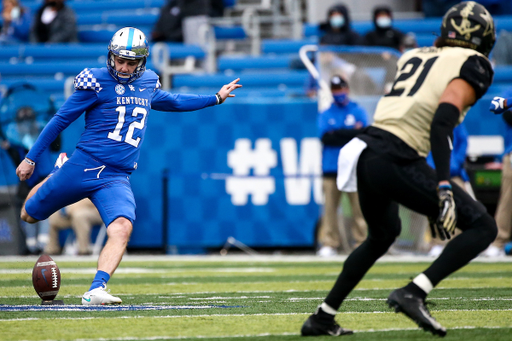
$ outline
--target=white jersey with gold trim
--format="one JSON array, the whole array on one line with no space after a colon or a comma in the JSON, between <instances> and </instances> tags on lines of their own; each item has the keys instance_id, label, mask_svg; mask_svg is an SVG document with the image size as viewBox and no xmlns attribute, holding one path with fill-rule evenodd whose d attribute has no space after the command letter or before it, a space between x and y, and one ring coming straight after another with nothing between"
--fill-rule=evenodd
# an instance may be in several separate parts
<instances>
[{"instance_id":1,"label":"white jersey with gold trim","mask_svg":"<svg viewBox=\"0 0 512 341\"><path fill-rule=\"evenodd\" d=\"M373 126L390 132L400 138L422 156L427 156L430 150L430 126L439 103L439 99L450 82L457 78L465 79L474 89L478 100L485 93L492 82L493 72L489 61L483 54L471 49L456 47L427 47L412 50L404 54L397 62L397 74L391 91L379 101L375 112ZM461 113L459 124L463 120L470 107L466 107Z\"/></svg>"}]
</instances>

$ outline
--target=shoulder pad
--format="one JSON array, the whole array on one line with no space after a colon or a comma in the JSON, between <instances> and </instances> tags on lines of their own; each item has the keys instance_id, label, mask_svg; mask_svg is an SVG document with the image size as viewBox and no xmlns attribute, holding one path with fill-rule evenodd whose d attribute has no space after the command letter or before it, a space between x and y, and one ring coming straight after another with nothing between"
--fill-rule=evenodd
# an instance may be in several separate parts
<instances>
[{"instance_id":1,"label":"shoulder pad","mask_svg":"<svg viewBox=\"0 0 512 341\"><path fill-rule=\"evenodd\" d=\"M83 90L92 90L98 92L102 90L99 80L98 80L90 69L86 68L75 77L74 82L74 88L78 90L78 89Z\"/></svg>"},{"instance_id":2,"label":"shoulder pad","mask_svg":"<svg viewBox=\"0 0 512 341\"><path fill-rule=\"evenodd\" d=\"M143 80L145 84L147 84L148 89L149 88L153 88L155 90L160 88L161 84L159 80L159 76L153 71L149 69L147 69L144 74L143 76Z\"/></svg>"}]
</instances>

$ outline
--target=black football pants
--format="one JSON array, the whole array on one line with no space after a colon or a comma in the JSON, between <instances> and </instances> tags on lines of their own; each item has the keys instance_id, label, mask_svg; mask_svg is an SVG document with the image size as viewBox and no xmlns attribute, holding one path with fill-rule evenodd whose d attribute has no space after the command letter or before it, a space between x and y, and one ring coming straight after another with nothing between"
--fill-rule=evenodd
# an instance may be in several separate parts
<instances>
[{"instance_id":1,"label":"black football pants","mask_svg":"<svg viewBox=\"0 0 512 341\"><path fill-rule=\"evenodd\" d=\"M361 154L357 167L357 180L360 206L369 228L367 239L349 255L335 284L325 301L331 308L338 309L344 299L363 277L378 258L385 254L401 231L401 224L398 213L398 204L430 217L437 217L439 212L436 173L424 160L395 162L368 148ZM469 262L485 249L496 237L498 226L482 204L472 199L463 189L452 183L458 219L457 225L463 232L448 243L442 253L424 273L435 286L443 279Z\"/></svg>"}]
</instances>

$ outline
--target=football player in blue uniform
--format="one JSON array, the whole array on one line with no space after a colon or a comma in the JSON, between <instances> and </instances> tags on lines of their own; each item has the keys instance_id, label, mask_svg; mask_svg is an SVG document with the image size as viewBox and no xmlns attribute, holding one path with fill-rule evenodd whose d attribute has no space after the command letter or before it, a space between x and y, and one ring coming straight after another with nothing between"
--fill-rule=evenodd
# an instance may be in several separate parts
<instances>
[{"instance_id":1,"label":"football player in blue uniform","mask_svg":"<svg viewBox=\"0 0 512 341\"><path fill-rule=\"evenodd\" d=\"M33 223L45 219L61 208L87 197L94 203L108 229L108 240L99 257L97 273L88 292L83 295L81 303L87 305L110 304L121 304L121 299L106 292L106 284L118 266L125 251L135 219L135 202L129 181L130 175L137 167L137 162L146 129L150 109L162 111L192 111L222 103L226 98L235 96L231 92L241 86L238 79L224 86L214 95L196 95L172 94L161 90L158 77L152 70L146 70L146 60L149 53L149 46L144 34L136 28L127 27L115 32L108 47L107 67L99 69L84 69L74 80L75 92L68 99L47 125L25 158L16 169L21 182L30 178L42 153L57 136L85 111L85 128L73 154L66 163L58 163L50 176L31 191L22 209L21 217L25 222Z\"/></svg>"}]
</instances>

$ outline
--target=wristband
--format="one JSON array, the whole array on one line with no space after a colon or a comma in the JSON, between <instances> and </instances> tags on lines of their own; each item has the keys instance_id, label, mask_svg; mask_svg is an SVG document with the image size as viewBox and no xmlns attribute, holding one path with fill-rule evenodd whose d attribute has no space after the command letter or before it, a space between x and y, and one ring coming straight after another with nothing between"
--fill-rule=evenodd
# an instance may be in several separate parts
<instances>
[{"instance_id":1,"label":"wristband","mask_svg":"<svg viewBox=\"0 0 512 341\"><path fill-rule=\"evenodd\" d=\"M452 188L451 184L442 184L444 185L440 185L439 184L438 189L445 189L452 190Z\"/></svg>"},{"instance_id":2,"label":"wristband","mask_svg":"<svg viewBox=\"0 0 512 341\"><path fill-rule=\"evenodd\" d=\"M32 166L35 166L36 164L36 163L26 158L23 160L28 164Z\"/></svg>"},{"instance_id":3,"label":"wristband","mask_svg":"<svg viewBox=\"0 0 512 341\"><path fill-rule=\"evenodd\" d=\"M219 93L216 93L215 95L217 98L217 105L219 105L223 103L222 97L221 97Z\"/></svg>"}]
</instances>

